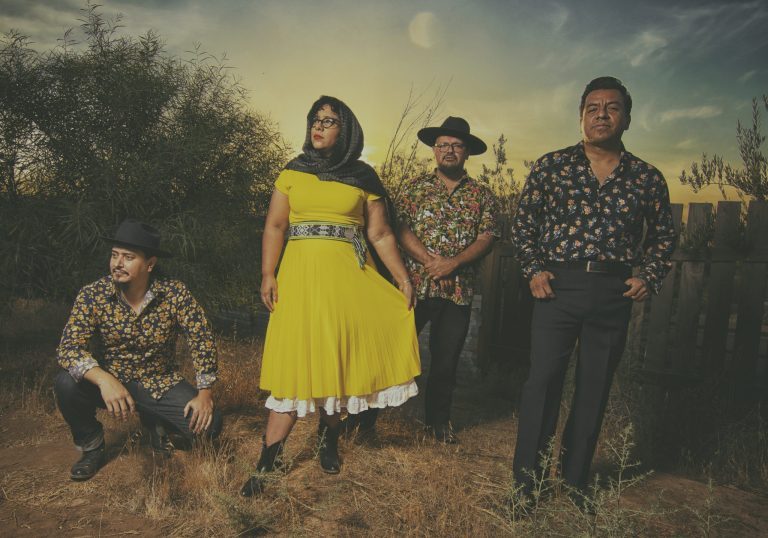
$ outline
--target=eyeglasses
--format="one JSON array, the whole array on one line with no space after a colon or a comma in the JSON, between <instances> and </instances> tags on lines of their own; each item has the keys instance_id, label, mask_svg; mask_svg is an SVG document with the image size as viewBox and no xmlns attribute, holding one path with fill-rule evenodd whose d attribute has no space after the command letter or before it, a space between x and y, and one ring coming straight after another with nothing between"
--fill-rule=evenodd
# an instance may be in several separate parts
<instances>
[{"instance_id":1,"label":"eyeglasses","mask_svg":"<svg viewBox=\"0 0 768 538\"><path fill-rule=\"evenodd\" d=\"M432 146L441 152L446 152L450 149L456 152L463 151L466 147L466 145L462 143L442 143Z\"/></svg>"},{"instance_id":2,"label":"eyeglasses","mask_svg":"<svg viewBox=\"0 0 768 538\"><path fill-rule=\"evenodd\" d=\"M311 123L311 127L315 127L321 124L324 129L328 129L336 125L341 125L341 121L337 119L328 117L324 118L314 118Z\"/></svg>"}]
</instances>

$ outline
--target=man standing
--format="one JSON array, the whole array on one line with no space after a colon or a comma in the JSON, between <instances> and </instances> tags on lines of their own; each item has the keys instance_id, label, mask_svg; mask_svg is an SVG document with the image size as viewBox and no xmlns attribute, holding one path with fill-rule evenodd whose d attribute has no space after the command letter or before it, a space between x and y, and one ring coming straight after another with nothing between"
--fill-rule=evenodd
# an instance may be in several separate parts
<instances>
[{"instance_id":1,"label":"man standing","mask_svg":"<svg viewBox=\"0 0 768 538\"><path fill-rule=\"evenodd\" d=\"M633 300L642 302L650 292L657 293L671 265L668 261L675 247L675 238L667 186L661 172L625 150L621 135L629 128L632 99L623 84L614 77L600 77L587 84L580 101L580 117L583 140L577 145L545 155L534 164L524 188L514 224L513 241L518 250L518 256L536 302L533 312L530 373L523 390L519 413L519 426L513 474L528 496L535 481L543 476L540 458L555 432L565 374L575 343L579 341L573 401L562 439L561 473L566 483L582 491L587 486L589 469L598 438L615 368L623 352ZM632 273L632 266L640 267L635 277ZM643 240L644 222L648 227Z\"/></svg>"},{"instance_id":2,"label":"man standing","mask_svg":"<svg viewBox=\"0 0 768 538\"><path fill-rule=\"evenodd\" d=\"M150 431L153 449L169 456L172 447L165 436L165 427L191 440L198 434L217 435L221 428L221 414L215 410L210 388L216 380L217 364L214 341L203 311L182 282L152 277L157 271L158 258L170 254L160 249L160 235L156 229L133 219L126 219L118 228L113 238L105 238L111 243L110 274L82 288L76 299L58 349L58 362L65 369L57 375L54 388L60 411L70 427L75 444L83 454L70 470L72 480L86 480L94 476L103 463L105 448L103 428L96 418L96 407L106 408L113 417L125 420L137 410L143 425ZM174 348L179 329L185 334L197 374L197 390L184 381L174 365ZM103 358L96 360L89 350L89 343L94 335L99 336L104 348Z\"/></svg>"},{"instance_id":3,"label":"man standing","mask_svg":"<svg viewBox=\"0 0 768 538\"><path fill-rule=\"evenodd\" d=\"M462 118L448 117L441 126L422 129L416 134L421 141L432 148L437 166L433 173L413 179L405 184L396 203L399 217L398 238L407 255L405 259L412 284L418 295L415 317L418 333L431 321L429 348L431 359L425 395L425 422L428 430L440 441L451 445L459 442L451 427L450 411L458 361L468 331L477 265L480 259L491 249L494 239L500 235L498 217L498 202L490 188L467 175L464 165L470 155L483 154L487 148L484 142L470 133L469 124ZM372 429L377 410L371 410L361 414L357 420L361 430Z\"/></svg>"}]
</instances>

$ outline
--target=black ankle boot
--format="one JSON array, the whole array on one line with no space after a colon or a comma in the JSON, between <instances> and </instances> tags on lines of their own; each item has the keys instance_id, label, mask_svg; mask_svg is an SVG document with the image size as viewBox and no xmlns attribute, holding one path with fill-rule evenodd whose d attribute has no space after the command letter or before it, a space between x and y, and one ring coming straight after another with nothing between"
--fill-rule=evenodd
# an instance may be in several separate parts
<instances>
[{"instance_id":1,"label":"black ankle boot","mask_svg":"<svg viewBox=\"0 0 768 538\"><path fill-rule=\"evenodd\" d=\"M75 481L84 481L93 477L104 463L105 453L105 444L103 443L95 449L83 452L81 458L71 467L71 479Z\"/></svg>"},{"instance_id":2,"label":"black ankle boot","mask_svg":"<svg viewBox=\"0 0 768 538\"><path fill-rule=\"evenodd\" d=\"M318 437L319 457L322 470L329 474L338 474L340 471L340 462L338 454L338 441L340 430L340 425L338 424L333 428L331 428L321 420L318 429Z\"/></svg>"},{"instance_id":3,"label":"black ankle boot","mask_svg":"<svg viewBox=\"0 0 768 538\"><path fill-rule=\"evenodd\" d=\"M256 473L248 479L240 491L241 496L246 497L251 497L258 494L261 494L264 490L266 480L264 475L284 467L282 456L283 454L284 440L281 440L269 446L266 445L266 441L264 439L260 458L256 468Z\"/></svg>"}]
</instances>

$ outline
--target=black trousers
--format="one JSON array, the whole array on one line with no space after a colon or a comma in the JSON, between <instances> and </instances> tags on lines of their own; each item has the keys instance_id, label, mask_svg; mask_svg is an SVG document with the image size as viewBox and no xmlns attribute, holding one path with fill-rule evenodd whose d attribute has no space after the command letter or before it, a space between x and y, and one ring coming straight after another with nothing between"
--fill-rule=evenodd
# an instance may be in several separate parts
<instances>
[{"instance_id":1,"label":"black trousers","mask_svg":"<svg viewBox=\"0 0 768 538\"><path fill-rule=\"evenodd\" d=\"M85 380L77 383L66 370L61 370L54 381L54 390L59 408L65 420L70 427L75 445L82 450L90 450L99 446L103 440L103 426L96 418L96 408L106 408L97 386ZM142 424L149 429L161 426L171 432L179 434L191 442L195 436L189 428L189 419L182 416L185 405L198 394L198 390L184 380L169 390L162 398L156 401L140 383L132 382L123 384L134 399ZM220 433L223 421L221 413L215 409L211 426L206 434L215 438Z\"/></svg>"},{"instance_id":2,"label":"black trousers","mask_svg":"<svg viewBox=\"0 0 768 538\"><path fill-rule=\"evenodd\" d=\"M545 451L556 429L565 374L575 345L579 343L575 376L575 390L562 441L561 468L562 477L569 485L582 489L587 486L589 471L600 431L614 372L624 349L632 301L621 295L629 288L623 283L629 275L623 276L583 272L578 270L559 269L551 271L557 276L551 283L556 298L549 300L537 300L533 311L530 374L523 388L519 414L519 428L513 467L515 479L530 494L534 481L532 475L540 478L543 474L540 453Z\"/></svg>"},{"instance_id":3,"label":"black trousers","mask_svg":"<svg viewBox=\"0 0 768 538\"><path fill-rule=\"evenodd\" d=\"M452 397L456 382L456 371L461 352L468 332L471 310L469 305L458 305L449 300L438 298L430 298L418 303L415 312L416 328L418 333L430 322L429 350L431 359L425 394L425 424L430 425L443 425L449 423Z\"/></svg>"}]
</instances>

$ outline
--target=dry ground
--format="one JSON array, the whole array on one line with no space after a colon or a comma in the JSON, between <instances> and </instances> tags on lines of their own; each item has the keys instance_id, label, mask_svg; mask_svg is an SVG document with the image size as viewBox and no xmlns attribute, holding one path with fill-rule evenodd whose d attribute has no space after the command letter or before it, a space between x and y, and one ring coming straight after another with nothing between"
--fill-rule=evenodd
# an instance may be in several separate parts
<instances>
[{"instance_id":1,"label":"dry ground","mask_svg":"<svg viewBox=\"0 0 768 538\"><path fill-rule=\"evenodd\" d=\"M277 477L263 497L253 500L238 499L237 492L258 455L260 433L265 423L264 396L256 390L261 343L221 340L221 378L216 394L227 421L220 443L177 452L169 462L153 459L136 419L124 424L103 417L108 433L110 462L88 483L73 483L68 478L68 469L78 455L69 442L68 431L54 407L51 389L55 335L42 326L33 341L5 341L0 348L0 508L0 536L316 536L533 536L768 536L768 496L669 474L633 475L638 483L619 494L615 486L619 476L610 446L621 452L622 413L612 414L594 466L603 477L596 516L585 515L569 503L561 491L527 518L515 519L506 504L512 489L510 473L517 424L512 403L487 380L479 380L463 367L454 412L461 444L450 448L424 438L421 428L422 398L399 409L383 413L377 437L371 442L342 442L343 473L329 477L320 471L314 448L315 419L300 420L287 446L290 472Z\"/></svg>"}]
</instances>

